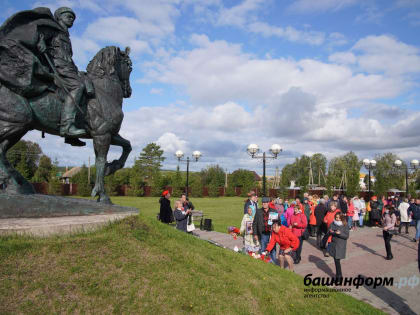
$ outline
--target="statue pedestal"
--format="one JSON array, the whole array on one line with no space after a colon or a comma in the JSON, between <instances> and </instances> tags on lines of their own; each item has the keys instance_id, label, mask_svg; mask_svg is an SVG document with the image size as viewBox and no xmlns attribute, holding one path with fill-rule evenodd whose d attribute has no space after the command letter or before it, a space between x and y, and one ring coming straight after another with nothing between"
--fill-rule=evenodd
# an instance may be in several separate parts
<instances>
[{"instance_id":1,"label":"statue pedestal","mask_svg":"<svg viewBox=\"0 0 420 315\"><path fill-rule=\"evenodd\" d=\"M74 233L84 231L91 231L111 222L131 215L135 215L139 213L139 209L112 205L107 205L91 200L54 196L36 194L32 195L16 195L0 194L0 234L28 234L38 236L47 236L53 234L63 234Z\"/></svg>"},{"instance_id":2,"label":"statue pedestal","mask_svg":"<svg viewBox=\"0 0 420 315\"><path fill-rule=\"evenodd\" d=\"M27 195L13 195L1 193L0 196L0 219L11 218L44 218L51 217L76 216L106 214L113 214L129 212L136 214L140 211L136 208L132 208L114 205L108 205L97 202L93 200L81 199L57 196L53 196L37 194Z\"/></svg>"},{"instance_id":3,"label":"statue pedestal","mask_svg":"<svg viewBox=\"0 0 420 315\"><path fill-rule=\"evenodd\" d=\"M120 212L122 213L75 216L41 218L18 218L0 219L0 235L14 234L38 236L47 236L55 234L68 234L82 232L92 231L111 222L115 221L134 214L133 212Z\"/></svg>"}]
</instances>

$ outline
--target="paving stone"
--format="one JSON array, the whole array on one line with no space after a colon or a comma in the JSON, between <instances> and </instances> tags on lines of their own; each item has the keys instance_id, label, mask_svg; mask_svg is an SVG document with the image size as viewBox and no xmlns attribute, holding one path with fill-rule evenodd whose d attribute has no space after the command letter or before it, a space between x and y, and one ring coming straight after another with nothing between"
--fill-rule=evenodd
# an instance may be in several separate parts
<instances>
[{"instance_id":1,"label":"paving stone","mask_svg":"<svg viewBox=\"0 0 420 315\"><path fill-rule=\"evenodd\" d=\"M414 227L410 227L409 235L404 234L393 236L391 243L394 259L390 261L385 260L386 254L382 233L382 229L377 229L366 227L351 231L347 244L346 258L341 261L343 277L356 277L360 274L364 277L394 277L394 286L388 287L381 286L376 288L363 286L350 286L351 290L348 294L390 314L420 314L420 276L417 263L417 243L411 242L415 231ZM311 238L303 243L302 258L301 263L295 266L295 272L303 276L311 273L315 277L334 277L336 272L333 257L324 257L322 251L317 248L315 239ZM229 234L212 231L202 231L198 229L193 233L202 239L217 243L216 245L233 250L236 245L240 249L243 245L243 237L238 237L236 241ZM409 279L412 279L411 286L402 284Z\"/></svg>"}]
</instances>

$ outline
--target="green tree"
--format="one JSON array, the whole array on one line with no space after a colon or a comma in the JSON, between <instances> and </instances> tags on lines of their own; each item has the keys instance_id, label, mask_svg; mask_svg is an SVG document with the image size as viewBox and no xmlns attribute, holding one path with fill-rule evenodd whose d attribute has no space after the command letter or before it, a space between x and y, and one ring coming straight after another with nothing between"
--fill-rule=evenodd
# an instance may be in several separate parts
<instances>
[{"instance_id":1,"label":"green tree","mask_svg":"<svg viewBox=\"0 0 420 315\"><path fill-rule=\"evenodd\" d=\"M241 187L241 194L242 196L246 196L248 192L256 187L257 183L255 180L255 173L251 171L244 169L238 169L233 172L229 177L229 188L231 185L233 195L235 194L234 189L234 187Z\"/></svg>"},{"instance_id":2,"label":"green tree","mask_svg":"<svg viewBox=\"0 0 420 315\"><path fill-rule=\"evenodd\" d=\"M295 162L291 164L286 164L283 168L281 172L280 183L280 187L282 187L285 189L289 187L290 187L291 180L295 180L297 175Z\"/></svg>"},{"instance_id":3,"label":"green tree","mask_svg":"<svg viewBox=\"0 0 420 315\"><path fill-rule=\"evenodd\" d=\"M225 182L225 173L223 169L218 165L211 165L206 168L201 170L201 172L200 172L203 185L205 186L209 186L210 184L214 185L218 187L223 187Z\"/></svg>"},{"instance_id":4,"label":"green tree","mask_svg":"<svg viewBox=\"0 0 420 315\"><path fill-rule=\"evenodd\" d=\"M138 159L136 159L133 167L136 171L138 173L144 176L145 180L146 178L148 182L152 182L159 174L162 166L162 162L166 159L163 156L164 151L160 147L160 146L155 143L150 143L143 148Z\"/></svg>"},{"instance_id":5,"label":"green tree","mask_svg":"<svg viewBox=\"0 0 420 315\"><path fill-rule=\"evenodd\" d=\"M89 183L89 171L86 165L84 164L83 164L80 171L71 178L71 182L77 184L77 194L80 196L86 196L84 197L90 196L92 189L92 188L91 183L92 185L94 183L95 179L96 169L95 167L91 167L90 176L90 184Z\"/></svg>"},{"instance_id":6,"label":"green tree","mask_svg":"<svg viewBox=\"0 0 420 315\"><path fill-rule=\"evenodd\" d=\"M184 184L183 178L178 164L176 171L176 172L171 175L171 181L170 185L173 187L174 191L181 192L181 190L183 191L186 184ZM190 174L191 176L191 173Z\"/></svg>"},{"instance_id":7,"label":"green tree","mask_svg":"<svg viewBox=\"0 0 420 315\"><path fill-rule=\"evenodd\" d=\"M135 159L134 164L130 173L130 186L133 191L134 195L142 195L142 186L147 185L152 186L152 195L156 196L160 194L162 186L162 180L160 172L162 166L162 162L166 159L163 156L164 151L162 150L160 146L155 143L149 143L143 148L141 154L140 152L139 158Z\"/></svg>"},{"instance_id":8,"label":"green tree","mask_svg":"<svg viewBox=\"0 0 420 315\"><path fill-rule=\"evenodd\" d=\"M42 155L39 161L39 164L34 176L32 180L34 182L49 182L50 178L50 176L53 166L51 159L47 156L46 155Z\"/></svg>"},{"instance_id":9,"label":"green tree","mask_svg":"<svg viewBox=\"0 0 420 315\"><path fill-rule=\"evenodd\" d=\"M36 171L37 167L42 151L38 144L30 141L20 140L7 152L7 157L12 166L16 168L26 179L30 180L34 175Z\"/></svg>"},{"instance_id":10,"label":"green tree","mask_svg":"<svg viewBox=\"0 0 420 315\"><path fill-rule=\"evenodd\" d=\"M296 183L301 189L300 193L306 192L308 188L309 180L309 171L310 167L311 159L310 157L306 155L302 155L301 157L296 159L295 164L296 162L296 171L297 175L296 179Z\"/></svg>"},{"instance_id":11,"label":"green tree","mask_svg":"<svg viewBox=\"0 0 420 315\"><path fill-rule=\"evenodd\" d=\"M377 162L376 168L373 169L373 174L375 177L374 188L375 194L380 195L386 195L388 190L392 188L403 189L405 184L405 163L401 169L394 168L394 163L396 159L401 159L396 155L392 153L387 153L375 156L375 159Z\"/></svg>"},{"instance_id":12,"label":"green tree","mask_svg":"<svg viewBox=\"0 0 420 315\"><path fill-rule=\"evenodd\" d=\"M324 187L326 186L326 182L325 177L327 165L327 159L324 155L320 153L317 153L311 156L311 162L314 180L314 182L317 186Z\"/></svg>"},{"instance_id":13,"label":"green tree","mask_svg":"<svg viewBox=\"0 0 420 315\"><path fill-rule=\"evenodd\" d=\"M219 197L219 187L223 187L218 185L216 180L212 180L208 185L208 189L209 197Z\"/></svg>"},{"instance_id":14,"label":"green tree","mask_svg":"<svg viewBox=\"0 0 420 315\"><path fill-rule=\"evenodd\" d=\"M133 196L143 196L144 192L142 188L147 183L144 181L144 177L141 173L137 168L133 166L134 167L130 168L129 175L129 184L130 188L128 191L128 195Z\"/></svg>"},{"instance_id":15,"label":"green tree","mask_svg":"<svg viewBox=\"0 0 420 315\"><path fill-rule=\"evenodd\" d=\"M358 158L354 152L350 152L341 157L343 158L346 172L346 177L347 181L346 186L346 194L349 196L353 196L357 195L360 189L359 181L360 179L360 170L362 163Z\"/></svg>"},{"instance_id":16,"label":"green tree","mask_svg":"<svg viewBox=\"0 0 420 315\"><path fill-rule=\"evenodd\" d=\"M48 193L51 195L61 195L62 191L62 186L58 176L58 161L56 158L52 166L50 174L50 178L48 182L49 183L48 188Z\"/></svg>"},{"instance_id":17,"label":"green tree","mask_svg":"<svg viewBox=\"0 0 420 315\"><path fill-rule=\"evenodd\" d=\"M189 186L191 187L191 195L194 197L202 197L203 195L203 187L201 178L199 173L194 173L190 174L190 182Z\"/></svg>"},{"instance_id":18,"label":"green tree","mask_svg":"<svg viewBox=\"0 0 420 315\"><path fill-rule=\"evenodd\" d=\"M362 165L355 153L351 151L343 155L332 159L331 158L328 169L327 182L327 190L330 195L334 189L346 189L346 194L349 196L353 196L357 194L359 190L360 169Z\"/></svg>"}]
</instances>

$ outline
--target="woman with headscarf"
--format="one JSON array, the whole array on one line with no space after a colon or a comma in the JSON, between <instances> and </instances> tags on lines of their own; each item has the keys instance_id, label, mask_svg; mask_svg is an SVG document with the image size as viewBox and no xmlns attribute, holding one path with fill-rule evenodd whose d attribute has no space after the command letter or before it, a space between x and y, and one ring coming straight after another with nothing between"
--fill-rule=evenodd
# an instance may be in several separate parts
<instances>
[{"instance_id":1,"label":"woman with headscarf","mask_svg":"<svg viewBox=\"0 0 420 315\"><path fill-rule=\"evenodd\" d=\"M173 214L170 203L170 196L171 196L168 190L165 190L162 194L162 196L159 201L160 205L160 221L164 223L171 223L174 221Z\"/></svg>"},{"instance_id":2,"label":"woman with headscarf","mask_svg":"<svg viewBox=\"0 0 420 315\"><path fill-rule=\"evenodd\" d=\"M256 210L254 205L249 205L248 208L248 212L244 215L241 223L240 232L244 237L244 250L247 252L258 252L260 248L258 240L254 240L252 226L254 217Z\"/></svg>"}]
</instances>

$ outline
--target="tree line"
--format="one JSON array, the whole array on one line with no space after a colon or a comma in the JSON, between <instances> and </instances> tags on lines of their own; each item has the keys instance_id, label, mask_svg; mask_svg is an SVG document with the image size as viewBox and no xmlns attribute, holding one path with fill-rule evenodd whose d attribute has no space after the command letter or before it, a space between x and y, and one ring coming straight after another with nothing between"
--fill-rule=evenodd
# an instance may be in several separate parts
<instances>
[{"instance_id":1,"label":"tree line","mask_svg":"<svg viewBox=\"0 0 420 315\"><path fill-rule=\"evenodd\" d=\"M279 190L281 194L287 195L287 190L292 180L301 188L301 192L305 192L315 186L325 187L329 193L337 189L344 189L349 196L357 194L360 188L359 181L362 162L353 151L329 160L323 154L317 153L311 156L304 155L296 158L294 162L284 166L281 172ZM162 164L165 160L164 152L158 144L149 142L135 159L133 166L118 171L114 174L105 178L106 187L110 195L117 195L119 187L125 185L129 186L128 195L135 196L142 196L144 192L143 186L152 186L152 196L159 196L165 187L172 186L175 193L181 193L186 187L186 172L181 172L179 165L175 171L162 170ZM53 163L51 158L44 154L38 144L30 141L21 140L7 152L8 158L12 165L27 179L33 182L48 182L50 192L56 192L60 191L59 171L63 172L63 167L59 167L57 159ZM225 196L235 196L235 187L240 187L243 195L260 184L256 182L254 172L244 169L239 169L227 175L220 165L210 165L198 172L189 172L189 185L192 196L198 197L202 196L203 187L208 187L209 196L219 196L219 188L227 184ZM375 180L370 187L377 195L384 195L389 189L394 188L405 190L405 175L404 168L397 169L393 166L396 159L401 159L393 153L385 153L374 156L377 163L377 167L371 171ZM90 173L87 166L83 165L81 171L72 177L71 182L78 184L78 195L89 196L96 174L95 167L91 167ZM420 172L416 171L411 176L409 192L414 195L416 190L420 188ZM364 183L368 184L366 175Z\"/></svg>"}]
</instances>

